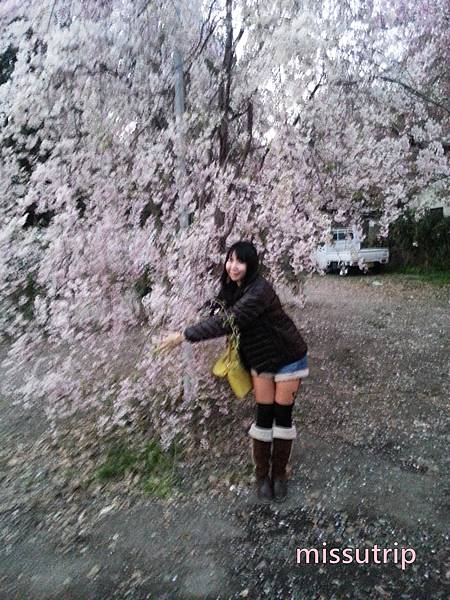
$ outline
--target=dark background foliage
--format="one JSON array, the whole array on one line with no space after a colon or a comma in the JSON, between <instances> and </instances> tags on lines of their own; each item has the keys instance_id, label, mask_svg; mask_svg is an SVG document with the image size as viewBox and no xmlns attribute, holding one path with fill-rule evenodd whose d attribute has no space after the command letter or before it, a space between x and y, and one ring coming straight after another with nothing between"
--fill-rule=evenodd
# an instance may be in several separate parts
<instances>
[{"instance_id":1,"label":"dark background foliage","mask_svg":"<svg viewBox=\"0 0 450 600\"><path fill-rule=\"evenodd\" d=\"M447 270L450 263L450 239L449 235L450 223L450 217L445 217L441 208L427 210L422 218L416 221L411 210L391 225L387 242L390 249L390 267L412 267L439 270Z\"/></svg>"}]
</instances>

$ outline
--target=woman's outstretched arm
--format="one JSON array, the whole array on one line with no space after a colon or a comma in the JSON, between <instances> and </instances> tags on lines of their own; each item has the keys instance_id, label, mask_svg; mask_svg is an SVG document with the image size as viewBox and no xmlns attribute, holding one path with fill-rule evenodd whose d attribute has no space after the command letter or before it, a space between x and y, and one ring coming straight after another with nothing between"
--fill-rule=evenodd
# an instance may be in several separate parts
<instances>
[{"instance_id":1,"label":"woman's outstretched arm","mask_svg":"<svg viewBox=\"0 0 450 600\"><path fill-rule=\"evenodd\" d=\"M274 299L275 294L271 286L262 278L257 278L244 293L241 299L232 306L228 308L221 310L219 314L215 314L205 319L194 325L189 326L181 333L172 333L163 341L161 349L171 349L177 346L184 340L194 343L223 336L232 333L234 327L243 330L251 324L259 315L265 311Z\"/></svg>"}]
</instances>

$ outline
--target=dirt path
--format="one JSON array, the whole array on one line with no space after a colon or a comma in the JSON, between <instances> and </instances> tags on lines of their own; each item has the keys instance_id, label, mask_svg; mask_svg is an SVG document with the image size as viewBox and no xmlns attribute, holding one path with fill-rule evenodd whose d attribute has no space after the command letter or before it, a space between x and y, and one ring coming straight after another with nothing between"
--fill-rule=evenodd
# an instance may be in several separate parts
<instances>
[{"instance_id":1,"label":"dirt path","mask_svg":"<svg viewBox=\"0 0 450 600\"><path fill-rule=\"evenodd\" d=\"M49 454L44 421L38 410L28 415L1 398L0 443L0 600L103 599L163 600L214 599L310 599L444 598L447 567L443 564L449 515L446 505L446 385L447 369L445 318L447 291L388 277L331 277L311 279L307 287L307 306L298 318L310 346L311 376L304 383L296 404L296 421L300 434L295 450L289 500L283 505L259 505L242 474L250 469L246 435L206 465L185 465L180 492L168 501L156 501L134 491L132 482L103 485L82 482L70 463L65 469L57 445ZM416 550L416 561L403 569L390 558L386 564L296 564L296 548L323 548L325 541L328 548L392 548L404 546ZM242 409L244 419L251 415L251 406Z\"/></svg>"}]
</instances>

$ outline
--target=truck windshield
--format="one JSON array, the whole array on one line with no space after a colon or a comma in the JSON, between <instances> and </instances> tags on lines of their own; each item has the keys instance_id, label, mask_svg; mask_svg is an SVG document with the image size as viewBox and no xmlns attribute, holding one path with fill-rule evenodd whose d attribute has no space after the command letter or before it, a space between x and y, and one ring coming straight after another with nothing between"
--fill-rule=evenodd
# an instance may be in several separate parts
<instances>
[{"instance_id":1,"label":"truck windshield","mask_svg":"<svg viewBox=\"0 0 450 600\"><path fill-rule=\"evenodd\" d=\"M333 235L333 241L339 241L352 240L353 238L353 233L351 232L347 232L344 231L340 232L334 232Z\"/></svg>"}]
</instances>

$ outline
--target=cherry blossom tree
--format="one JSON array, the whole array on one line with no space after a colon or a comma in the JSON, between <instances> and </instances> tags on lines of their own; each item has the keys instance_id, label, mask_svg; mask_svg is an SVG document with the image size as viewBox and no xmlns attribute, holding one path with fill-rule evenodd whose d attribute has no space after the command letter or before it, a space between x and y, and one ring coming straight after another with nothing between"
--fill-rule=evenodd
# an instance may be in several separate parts
<instances>
[{"instance_id":1,"label":"cherry blossom tree","mask_svg":"<svg viewBox=\"0 0 450 600\"><path fill-rule=\"evenodd\" d=\"M97 419L99 432L136 421L145 413L166 445L179 432L203 431L206 445L210 417L229 410L227 390L209 377L215 341L193 347L190 361L182 353L159 357L152 351L154 341L164 330L177 330L201 317L198 308L215 293L225 246L240 238L253 239L275 284L296 287L300 274L315 269L313 253L332 222L362 223L366 214L378 214L384 232L419 191L433 184L443 189L449 172L446 157L445 51L447 44L445 17L438 2L395 0L389 2L285 1L138 2L119 1L4 1L0 8L2 28L0 85L2 157L1 196L1 330L8 343L11 375L31 363L22 385L8 384L24 404L42 400L54 431L60 420L84 413ZM176 63L184 81L184 114L175 118ZM44 348L51 349L50 368L40 368ZM191 382L188 396L182 380Z\"/></svg>"}]
</instances>

